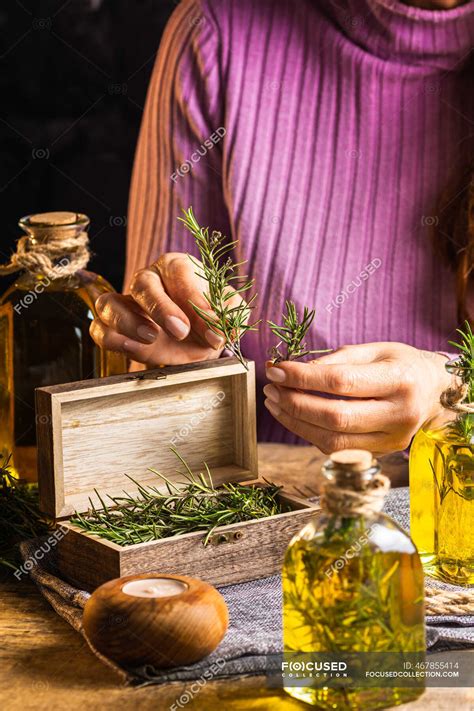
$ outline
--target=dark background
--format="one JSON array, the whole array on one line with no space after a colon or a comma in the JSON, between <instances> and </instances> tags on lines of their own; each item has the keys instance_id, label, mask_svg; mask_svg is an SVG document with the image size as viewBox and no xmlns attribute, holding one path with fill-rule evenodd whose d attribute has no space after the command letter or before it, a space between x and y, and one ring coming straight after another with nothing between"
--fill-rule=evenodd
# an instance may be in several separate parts
<instances>
[{"instance_id":1,"label":"dark background","mask_svg":"<svg viewBox=\"0 0 474 711\"><path fill-rule=\"evenodd\" d=\"M164 26L179 0L8 0L8 7L0 6L0 200L1 216L0 261L6 262L21 232L17 225L19 217L34 212L68 210L86 213L91 219L91 248L95 254L89 267L109 279L117 289L121 289L124 267L127 202L134 152L149 79ZM0 294L6 287L10 280L0 278Z\"/></svg>"}]
</instances>

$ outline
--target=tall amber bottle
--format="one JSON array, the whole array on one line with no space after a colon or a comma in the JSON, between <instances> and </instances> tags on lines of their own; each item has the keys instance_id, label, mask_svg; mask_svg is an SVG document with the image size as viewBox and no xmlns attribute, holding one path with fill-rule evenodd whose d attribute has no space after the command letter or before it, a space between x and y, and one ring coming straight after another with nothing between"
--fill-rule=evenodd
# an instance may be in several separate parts
<instances>
[{"instance_id":1,"label":"tall amber bottle","mask_svg":"<svg viewBox=\"0 0 474 711\"><path fill-rule=\"evenodd\" d=\"M34 392L37 387L105 376L126 371L126 359L120 355L96 347L89 334L89 326L95 315L95 301L99 295L113 290L110 284L100 276L81 268L87 264L88 252L86 246L89 221L86 215L68 212L52 212L23 217L18 224L28 235L19 241L18 256L21 244L22 259L18 259L10 271L26 266L0 300L0 453L4 458L11 452L13 456L13 470L19 478L29 482L36 481L36 430Z\"/></svg>"},{"instance_id":2,"label":"tall amber bottle","mask_svg":"<svg viewBox=\"0 0 474 711\"><path fill-rule=\"evenodd\" d=\"M398 655L414 653L422 659L425 650L423 569L416 548L407 534L391 519L380 512L388 480L380 474L380 468L370 453L360 450L345 450L332 455L323 468L325 481L321 505L323 513L312 521L291 541L285 557L283 571L283 624L284 650L288 658L295 654L304 661L304 653L321 653L338 656L342 659L362 653L382 653ZM423 693L424 683L416 681L416 687L392 686L386 681L376 688L352 683L342 688L334 687L324 679L307 680L308 685L298 685L287 677L283 685L288 694L320 709L377 709L390 707L411 701Z\"/></svg>"}]
</instances>

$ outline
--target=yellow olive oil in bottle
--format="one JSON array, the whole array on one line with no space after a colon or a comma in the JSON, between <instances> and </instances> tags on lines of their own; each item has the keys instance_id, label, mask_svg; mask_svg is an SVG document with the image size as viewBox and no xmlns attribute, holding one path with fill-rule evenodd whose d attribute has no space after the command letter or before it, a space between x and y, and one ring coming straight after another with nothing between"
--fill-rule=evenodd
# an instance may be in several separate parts
<instances>
[{"instance_id":1,"label":"yellow olive oil in bottle","mask_svg":"<svg viewBox=\"0 0 474 711\"><path fill-rule=\"evenodd\" d=\"M416 548L407 534L390 518L380 512L389 483L370 453L362 450L345 450L333 454L323 467L324 480L321 501L322 514L310 522L291 542L286 553L283 569L283 635L285 655L315 653L324 653L341 657L363 653L418 653L422 660L425 649L423 569ZM346 686L333 685L328 680L307 679L305 687L284 676L284 688L288 694L320 709L380 709L406 703L420 696L424 690L423 681L415 681L416 687L390 686L390 681L376 687L348 682Z\"/></svg>"},{"instance_id":2,"label":"yellow olive oil in bottle","mask_svg":"<svg viewBox=\"0 0 474 711\"><path fill-rule=\"evenodd\" d=\"M412 441L410 456L410 497L411 535L419 551L426 573L450 583L465 586L474 585L474 338L468 324L465 333L461 332L463 339L459 358L447 362L446 367L449 372L459 378L459 388L444 393L441 399L444 409L434 418L425 424Z\"/></svg>"},{"instance_id":3,"label":"yellow olive oil in bottle","mask_svg":"<svg viewBox=\"0 0 474 711\"><path fill-rule=\"evenodd\" d=\"M21 272L0 300L0 454L5 459L12 452L13 473L27 482L36 481L36 431L34 391L38 387L121 373L126 371L126 359L121 355L103 350L96 346L89 335L89 326L95 315L95 300L100 295L114 290L102 277L83 269L89 257L86 234L89 223L87 216L69 212L51 212L24 217L18 222L27 235L20 240L11 264L3 268L3 273Z\"/></svg>"}]
</instances>

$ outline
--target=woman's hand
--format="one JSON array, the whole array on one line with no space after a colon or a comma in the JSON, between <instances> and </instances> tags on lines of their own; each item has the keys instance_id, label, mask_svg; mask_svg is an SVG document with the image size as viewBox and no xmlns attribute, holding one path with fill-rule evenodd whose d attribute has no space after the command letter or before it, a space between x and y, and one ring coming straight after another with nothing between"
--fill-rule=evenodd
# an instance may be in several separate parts
<instances>
[{"instance_id":1,"label":"woman's hand","mask_svg":"<svg viewBox=\"0 0 474 711\"><path fill-rule=\"evenodd\" d=\"M141 270L135 274L130 287L130 295L106 294L100 296L96 302L97 317L91 325L90 331L95 343L106 349L125 353L131 359L152 367L158 365L182 364L216 358L220 355L224 346L224 339L209 329L205 322L196 314L190 302L212 314L204 296L207 286L206 282L195 274L196 268L187 255L182 253L167 253L148 268Z\"/></svg>"},{"instance_id":2,"label":"woman's hand","mask_svg":"<svg viewBox=\"0 0 474 711\"><path fill-rule=\"evenodd\" d=\"M446 357L439 354L420 350L401 343L382 342L348 346L308 363L284 362L275 365L267 364L267 378L273 382L264 388L266 407L277 420L289 430L315 445L326 454L344 448L361 448L380 453L402 450L409 446L412 437L425 421L438 411L441 392L452 384L452 379L445 370ZM327 393L340 399L323 398L319 393Z\"/></svg>"}]
</instances>

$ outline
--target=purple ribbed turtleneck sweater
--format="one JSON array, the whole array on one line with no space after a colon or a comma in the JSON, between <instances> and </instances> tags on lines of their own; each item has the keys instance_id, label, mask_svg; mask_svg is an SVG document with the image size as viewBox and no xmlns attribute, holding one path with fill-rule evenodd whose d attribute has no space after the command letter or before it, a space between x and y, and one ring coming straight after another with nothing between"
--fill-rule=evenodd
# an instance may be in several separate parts
<instances>
[{"instance_id":1,"label":"purple ribbed turtleneck sweater","mask_svg":"<svg viewBox=\"0 0 474 711\"><path fill-rule=\"evenodd\" d=\"M474 154L473 65L468 55L474 44L474 2L446 11L421 10L393 0L214 0L184 0L174 13L161 44L148 95L135 163L130 202L127 277L167 251L190 251L190 237L176 219L182 208L192 205L200 223L220 230L239 242L239 258L248 260L248 273L256 279L259 295L255 318L278 320L287 298L316 309L316 325L309 340L312 349L375 341L402 341L424 349L443 350L456 325L454 277L435 254L430 242L430 226L438 220L436 204L441 191L467 158ZM257 363L260 398L266 357L274 339L263 327L258 334L246 335L243 352ZM293 442L298 439L273 420L259 401L259 438Z\"/></svg>"}]
</instances>

